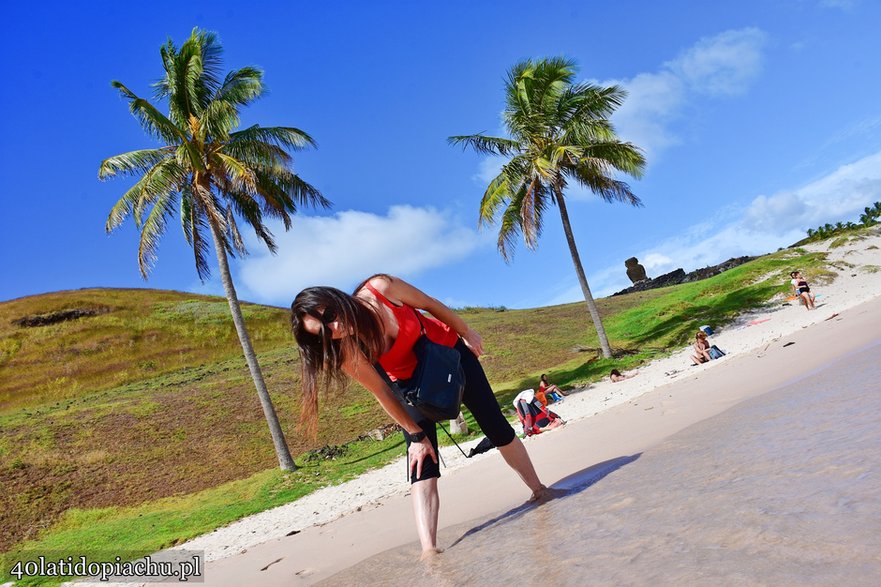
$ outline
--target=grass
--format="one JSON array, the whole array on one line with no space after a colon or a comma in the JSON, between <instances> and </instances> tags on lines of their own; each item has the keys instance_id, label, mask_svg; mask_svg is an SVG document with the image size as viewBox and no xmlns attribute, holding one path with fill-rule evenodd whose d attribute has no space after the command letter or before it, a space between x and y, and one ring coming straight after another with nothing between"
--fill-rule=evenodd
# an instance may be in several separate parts
<instances>
[{"instance_id":1,"label":"grass","mask_svg":"<svg viewBox=\"0 0 881 587\"><path fill-rule=\"evenodd\" d=\"M21 407L67 400L195 365L214 363L241 353L226 301L213 297L158 290L130 290L89 289L27 297L0 304L0 413ZM256 351L279 347L289 341L285 310L244 303L243 310ZM42 326L25 328L15 325L13 321L29 316L38 316L69 309L99 310L98 315Z\"/></svg>"},{"instance_id":2,"label":"grass","mask_svg":"<svg viewBox=\"0 0 881 587\"><path fill-rule=\"evenodd\" d=\"M312 440L297 434L299 366L287 332L287 314L281 309L249 305L245 313L250 328L259 334L258 355L292 452L304 469L288 475L280 474L255 392L220 298L145 290L83 290L0 303L0 349L6 357L0 385L0 398L7 398L0 416L0 475L6 487L0 493L0 551L20 552L22 548L61 550L79 544L89 548L149 552L179 542L243 516L303 496L321 486L346 480L403 454L399 434L381 443L354 439L389 420L368 393L357 385L322 398L318 439ZM770 254L704 281L599 300L599 307L616 358L604 360L583 303L525 310L467 309L466 321L485 336L487 355L481 360L502 406L512 415L511 398L521 389L535 387L542 372L564 389L602 379L611 368L630 369L687 344L698 325L724 326L740 312L765 305L774 295L789 293L789 271L797 267L818 284L835 276L822 254L796 249ZM111 307L109 312L65 323L33 328L9 327L11 319L74 307ZM322 446L346 447L342 457L317 462L304 457ZM23 392L18 379L43 389L39 394ZM39 358L39 344L48 344L52 360ZM112 357L122 373L108 373L105 363ZM109 337L118 342L102 347L99 342ZM478 430L468 414L470 429Z\"/></svg>"},{"instance_id":3,"label":"grass","mask_svg":"<svg viewBox=\"0 0 881 587\"><path fill-rule=\"evenodd\" d=\"M273 469L265 470L243 479L224 483L216 487L191 494L148 501L134 507L112 507L68 510L54 526L52 531L39 539L22 543L0 557L0 569L9 570L15 561L47 553L57 557L86 555L92 560L112 560L108 553L117 554L121 551L134 558L170 547L246 516L288 503L325 486L344 482L366 471L383 465L401 454L403 440L398 434L381 441L362 441L348 444L344 456L334 460L315 460L299 463L300 470L288 473ZM53 584L62 582L43 579L15 583L19 585ZM9 575L0 575L0 581L12 579Z\"/></svg>"}]
</instances>

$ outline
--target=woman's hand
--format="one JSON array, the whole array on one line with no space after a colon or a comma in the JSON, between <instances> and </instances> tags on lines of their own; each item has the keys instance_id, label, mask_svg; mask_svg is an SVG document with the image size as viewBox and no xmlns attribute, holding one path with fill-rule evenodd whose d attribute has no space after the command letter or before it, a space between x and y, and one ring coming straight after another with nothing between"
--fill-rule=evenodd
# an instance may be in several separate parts
<instances>
[{"instance_id":1,"label":"woman's hand","mask_svg":"<svg viewBox=\"0 0 881 587\"><path fill-rule=\"evenodd\" d=\"M462 338L468 348L479 358L484 352L482 339L481 335L469 326L467 330L462 336Z\"/></svg>"},{"instance_id":2,"label":"woman's hand","mask_svg":"<svg viewBox=\"0 0 881 587\"><path fill-rule=\"evenodd\" d=\"M408 451L410 476L412 477L415 468L417 480L421 476L423 463L428 456L437 464L438 460L433 446L428 438L424 438L419 442L411 442Z\"/></svg>"}]
</instances>

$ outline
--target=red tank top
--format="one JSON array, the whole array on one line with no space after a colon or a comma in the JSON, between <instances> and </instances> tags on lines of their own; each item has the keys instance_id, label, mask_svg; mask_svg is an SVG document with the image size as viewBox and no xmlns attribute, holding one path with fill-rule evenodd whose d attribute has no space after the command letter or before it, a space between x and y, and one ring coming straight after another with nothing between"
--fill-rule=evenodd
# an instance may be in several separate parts
<instances>
[{"instance_id":1,"label":"red tank top","mask_svg":"<svg viewBox=\"0 0 881 587\"><path fill-rule=\"evenodd\" d=\"M458 340L458 334L447 325L437 319L420 314L417 318L417 310L405 304L399 306L394 304L369 283L364 285L376 298L391 309L398 325L398 334L391 348L378 359L380 364L392 380L407 379L411 377L416 367L417 361L413 348L424 327L426 335L431 341L452 348Z\"/></svg>"}]
</instances>

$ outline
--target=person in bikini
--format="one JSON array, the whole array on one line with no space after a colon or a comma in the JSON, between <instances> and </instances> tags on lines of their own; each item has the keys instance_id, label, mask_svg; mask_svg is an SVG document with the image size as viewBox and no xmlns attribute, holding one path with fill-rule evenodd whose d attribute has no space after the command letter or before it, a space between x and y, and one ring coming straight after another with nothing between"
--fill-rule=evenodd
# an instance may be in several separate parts
<instances>
[{"instance_id":1,"label":"person in bikini","mask_svg":"<svg viewBox=\"0 0 881 587\"><path fill-rule=\"evenodd\" d=\"M695 365L697 365L713 360L709 352L711 346L706 334L702 330L698 330L695 336L695 341L693 345L694 354L690 357Z\"/></svg>"},{"instance_id":2,"label":"person in bikini","mask_svg":"<svg viewBox=\"0 0 881 587\"><path fill-rule=\"evenodd\" d=\"M404 430L417 531L424 558L439 552L437 538L439 502L437 481L440 476L437 454L437 436L435 424L398 397L373 366L378 363L390 380L405 383L414 373L418 361L412 347L423 332L431 341L456 349L459 353L466 380L463 400L481 429L531 491L530 501L553 496L554 490L549 490L541 483L526 449L501 411L478 358L483 352L482 337L447 306L401 279L378 273L362 282L351 295L330 287L313 287L305 289L296 296L291 307L291 326L301 359L303 394L301 427L314 438L318 419L318 392L333 385L342 386L347 376L365 387L394 421ZM423 316L419 310L426 310L432 316Z\"/></svg>"},{"instance_id":3,"label":"person in bikini","mask_svg":"<svg viewBox=\"0 0 881 587\"><path fill-rule=\"evenodd\" d=\"M790 273L791 279L791 283L794 289L796 296L800 298L804 304L807 310L811 310L815 309L815 298L811 291L807 282L798 270Z\"/></svg>"},{"instance_id":4,"label":"person in bikini","mask_svg":"<svg viewBox=\"0 0 881 587\"><path fill-rule=\"evenodd\" d=\"M541 374L540 379L539 390L535 392L536 397L545 408L549 404L548 398L555 402L562 401L563 397L568 395L557 386L549 382L546 374Z\"/></svg>"}]
</instances>

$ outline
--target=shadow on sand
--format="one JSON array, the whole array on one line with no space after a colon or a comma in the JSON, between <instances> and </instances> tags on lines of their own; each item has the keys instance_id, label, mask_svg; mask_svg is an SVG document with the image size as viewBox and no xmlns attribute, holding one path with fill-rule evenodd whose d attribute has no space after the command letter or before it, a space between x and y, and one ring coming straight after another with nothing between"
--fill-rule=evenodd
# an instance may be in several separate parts
<instances>
[{"instance_id":1,"label":"shadow on sand","mask_svg":"<svg viewBox=\"0 0 881 587\"><path fill-rule=\"evenodd\" d=\"M639 458L641 453L619 457L599 463L568 476L558 481L549 487L549 497L532 502L528 502L521 505L469 529L451 543L447 549L451 549L465 539L491 527L516 520L527 512L549 501L556 499L563 499L581 492L595 484L613 472Z\"/></svg>"}]
</instances>

